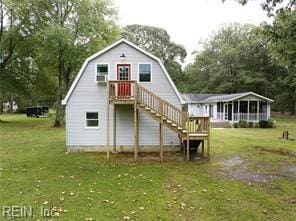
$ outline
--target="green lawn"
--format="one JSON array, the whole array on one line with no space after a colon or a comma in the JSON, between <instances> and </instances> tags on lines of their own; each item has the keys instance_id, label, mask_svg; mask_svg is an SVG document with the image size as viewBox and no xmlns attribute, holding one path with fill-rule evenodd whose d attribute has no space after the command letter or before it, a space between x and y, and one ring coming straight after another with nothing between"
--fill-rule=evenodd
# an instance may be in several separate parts
<instances>
[{"instance_id":1,"label":"green lawn","mask_svg":"<svg viewBox=\"0 0 296 221\"><path fill-rule=\"evenodd\" d=\"M89 153L66 153L65 142L65 132L63 128L59 129L52 128L53 121L49 119L30 119L20 115L2 115L1 119L6 122L0 124L0 207L7 205L21 205L32 206L34 210L33 218L28 217L24 220L43 220L39 213L40 206L47 208L55 207L59 212L52 220L97 220L231 220L296 220L296 141L287 141L279 139L283 130L289 130L296 139L296 118L277 119L277 128L269 129L212 129L212 156L210 161L195 161L189 162L177 160L160 163L155 159L142 158L140 163L134 163L131 155L111 155L111 161L106 163L105 154ZM0 213L0 220L6 220Z\"/></svg>"}]
</instances>

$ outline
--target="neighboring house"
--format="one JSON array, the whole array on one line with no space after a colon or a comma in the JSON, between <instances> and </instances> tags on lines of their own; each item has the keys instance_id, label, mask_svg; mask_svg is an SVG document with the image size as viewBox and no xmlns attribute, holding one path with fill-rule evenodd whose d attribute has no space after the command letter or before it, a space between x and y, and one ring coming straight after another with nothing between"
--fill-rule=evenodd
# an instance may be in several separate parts
<instances>
[{"instance_id":1,"label":"neighboring house","mask_svg":"<svg viewBox=\"0 0 296 221\"><path fill-rule=\"evenodd\" d=\"M159 58L156 57L123 38L108 47L88 58L84 63L62 103L66 106L66 146L69 151L110 151L128 151L133 150L136 158L139 151L151 151L160 150L160 156L162 161L163 148L170 150L180 147L180 141L195 140L208 141L209 120L205 119L189 118L188 113L182 111L182 105L184 101ZM189 159L189 145L187 145L187 159ZM209 141L207 146L209 155Z\"/></svg>"},{"instance_id":2,"label":"neighboring house","mask_svg":"<svg viewBox=\"0 0 296 221\"><path fill-rule=\"evenodd\" d=\"M273 100L260 95L253 92L244 92L246 93L224 94L182 94L185 104L183 110L188 111L189 115L197 117L204 116L208 116L211 118L211 122L220 121L227 121L231 123L241 121L239 120L251 121L270 120L270 107Z\"/></svg>"}]
</instances>

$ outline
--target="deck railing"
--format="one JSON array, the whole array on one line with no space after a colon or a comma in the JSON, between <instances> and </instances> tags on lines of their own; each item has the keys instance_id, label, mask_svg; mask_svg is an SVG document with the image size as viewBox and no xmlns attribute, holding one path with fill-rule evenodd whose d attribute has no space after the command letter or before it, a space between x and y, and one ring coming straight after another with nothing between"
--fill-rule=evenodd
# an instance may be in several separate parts
<instances>
[{"instance_id":1,"label":"deck railing","mask_svg":"<svg viewBox=\"0 0 296 221\"><path fill-rule=\"evenodd\" d=\"M114 100L120 100L120 99L124 100L128 100L133 99L135 98L136 82L136 81L114 81L110 80L112 81L108 81L109 87L109 99Z\"/></svg>"},{"instance_id":2,"label":"deck railing","mask_svg":"<svg viewBox=\"0 0 296 221\"><path fill-rule=\"evenodd\" d=\"M143 105L163 117L166 121L176 125L178 129L181 127L180 133L184 133L183 130L189 133L202 133L204 134L209 132L209 127L210 117L189 117L188 113L183 111L179 108L164 100L160 97L140 85L135 81L108 81L109 91L109 100L130 100L135 99L139 105Z\"/></svg>"},{"instance_id":3,"label":"deck railing","mask_svg":"<svg viewBox=\"0 0 296 221\"><path fill-rule=\"evenodd\" d=\"M189 133L207 134L209 133L210 127L210 118L208 117L190 117L186 127Z\"/></svg>"},{"instance_id":4,"label":"deck railing","mask_svg":"<svg viewBox=\"0 0 296 221\"><path fill-rule=\"evenodd\" d=\"M179 108L175 106L164 100L150 91L146 89L140 85L138 85L137 88L137 99L138 103L146 105L154 111L165 117L166 119L179 126L185 129L187 117L185 112L184 112Z\"/></svg>"}]
</instances>

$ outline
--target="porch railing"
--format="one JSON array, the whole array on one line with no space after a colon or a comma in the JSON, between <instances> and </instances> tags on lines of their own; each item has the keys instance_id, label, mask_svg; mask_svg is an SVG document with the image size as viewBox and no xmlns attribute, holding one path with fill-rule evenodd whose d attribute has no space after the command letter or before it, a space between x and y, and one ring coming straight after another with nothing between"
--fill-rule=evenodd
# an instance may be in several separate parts
<instances>
[{"instance_id":1,"label":"porch railing","mask_svg":"<svg viewBox=\"0 0 296 221\"><path fill-rule=\"evenodd\" d=\"M130 100L135 99L138 104L144 107L149 108L148 110L158 114L160 116L168 123L174 124L177 129L178 129L180 134L189 133L193 134L196 133L209 134L210 125L210 117L189 117L188 113L183 111L179 108L164 100L160 97L140 85L135 81L108 81L109 91L109 100Z\"/></svg>"},{"instance_id":2,"label":"porch railing","mask_svg":"<svg viewBox=\"0 0 296 221\"><path fill-rule=\"evenodd\" d=\"M243 120L247 121L247 120L251 121L266 120L267 120L267 113L258 113L260 114L254 113L233 113L233 120L236 121ZM248 117L249 114L249 119Z\"/></svg>"},{"instance_id":3,"label":"porch railing","mask_svg":"<svg viewBox=\"0 0 296 221\"><path fill-rule=\"evenodd\" d=\"M189 121L186 126L187 129L189 133L207 134L209 133L210 127L210 118L208 117L191 117L190 116Z\"/></svg>"},{"instance_id":4,"label":"porch railing","mask_svg":"<svg viewBox=\"0 0 296 221\"><path fill-rule=\"evenodd\" d=\"M126 100L133 99L135 98L136 82L137 81L117 81L113 80L115 81L108 81L109 87L109 99L114 100L118 99Z\"/></svg>"},{"instance_id":5,"label":"porch railing","mask_svg":"<svg viewBox=\"0 0 296 221\"><path fill-rule=\"evenodd\" d=\"M140 85L137 85L137 102L139 103L147 106L152 110L158 113L164 117L169 121L185 129L187 117L188 114L184 112L179 108L175 106L164 100L150 91Z\"/></svg>"}]
</instances>

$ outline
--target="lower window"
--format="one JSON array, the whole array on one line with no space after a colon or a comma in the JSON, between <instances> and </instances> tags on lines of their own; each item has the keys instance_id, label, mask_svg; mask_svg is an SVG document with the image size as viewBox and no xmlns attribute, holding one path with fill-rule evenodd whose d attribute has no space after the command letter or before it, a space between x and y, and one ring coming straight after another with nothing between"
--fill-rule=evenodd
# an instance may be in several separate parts
<instances>
[{"instance_id":1,"label":"lower window","mask_svg":"<svg viewBox=\"0 0 296 221\"><path fill-rule=\"evenodd\" d=\"M99 127L99 116L98 112L86 112L86 127L95 128L95 127Z\"/></svg>"}]
</instances>

